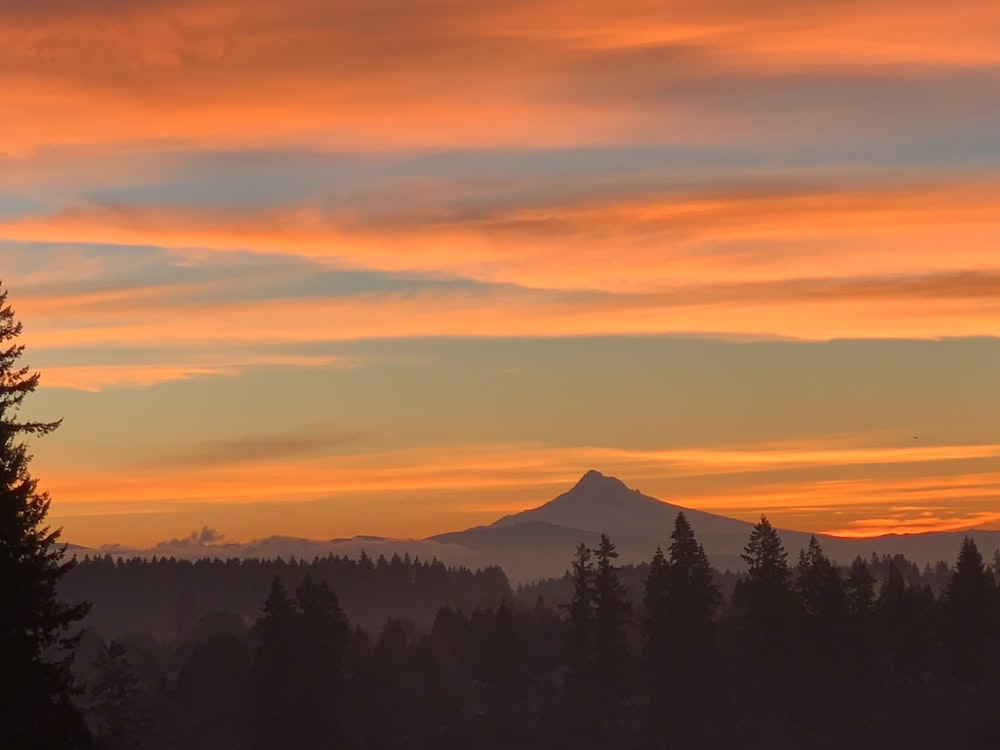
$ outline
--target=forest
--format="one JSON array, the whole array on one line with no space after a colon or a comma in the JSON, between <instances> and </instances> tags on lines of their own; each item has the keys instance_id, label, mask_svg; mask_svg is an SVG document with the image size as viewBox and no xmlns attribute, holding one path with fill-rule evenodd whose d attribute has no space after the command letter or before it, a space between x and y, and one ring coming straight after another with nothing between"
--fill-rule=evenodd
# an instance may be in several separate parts
<instances>
[{"instance_id":1,"label":"forest","mask_svg":"<svg viewBox=\"0 0 1000 750\"><path fill-rule=\"evenodd\" d=\"M74 660L81 701L99 749L234 748L650 748L987 748L1000 746L1000 592L973 539L966 538L954 563L919 570L903 558L857 559L847 568L830 561L815 540L793 562L766 517L755 526L744 551L745 573L715 572L682 512L670 537L645 566L619 568L613 542L605 536L594 550L580 544L566 577L512 590L499 568L471 571L407 558L209 561L83 559L66 577L61 591L74 600L86 595L96 601ZM112 627L119 614L135 628ZM130 619L145 607L149 619Z\"/></svg>"}]
</instances>

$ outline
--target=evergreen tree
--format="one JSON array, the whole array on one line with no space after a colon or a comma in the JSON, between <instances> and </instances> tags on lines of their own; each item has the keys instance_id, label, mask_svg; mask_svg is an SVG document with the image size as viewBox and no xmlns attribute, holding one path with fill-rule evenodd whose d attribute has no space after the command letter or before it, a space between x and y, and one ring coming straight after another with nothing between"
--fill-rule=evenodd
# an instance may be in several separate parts
<instances>
[{"instance_id":1,"label":"evergreen tree","mask_svg":"<svg viewBox=\"0 0 1000 750\"><path fill-rule=\"evenodd\" d=\"M796 587L806 616L811 619L835 623L844 619L848 611L847 595L839 568L824 554L815 536L811 536L808 546L801 551L797 568Z\"/></svg>"},{"instance_id":2,"label":"evergreen tree","mask_svg":"<svg viewBox=\"0 0 1000 750\"><path fill-rule=\"evenodd\" d=\"M98 675L90 690L94 703L92 710L97 726L96 738L98 750L137 750L142 747L141 732L145 725L138 710L137 701L140 691L139 683L121 644L112 640L102 648L95 665Z\"/></svg>"},{"instance_id":3,"label":"evergreen tree","mask_svg":"<svg viewBox=\"0 0 1000 750\"><path fill-rule=\"evenodd\" d=\"M980 689L988 667L992 667L996 645L994 635L996 628L996 594L994 582L973 539L965 536L952 574L943 596L945 622L944 634L949 657L948 662L956 677L966 685Z\"/></svg>"},{"instance_id":4,"label":"evergreen tree","mask_svg":"<svg viewBox=\"0 0 1000 750\"><path fill-rule=\"evenodd\" d=\"M573 597L567 606L568 618L566 640L566 650L569 668L574 682L579 685L589 680L593 657L594 639L594 626L595 584L591 550L582 542L577 548L575 557L572 563L571 576L573 587Z\"/></svg>"},{"instance_id":5,"label":"evergreen tree","mask_svg":"<svg viewBox=\"0 0 1000 750\"><path fill-rule=\"evenodd\" d=\"M263 606L263 616L256 622L255 629L259 642L251 674L251 686L254 746L258 750L274 750L297 745L300 730L298 696L299 675L296 643L298 635L297 607L279 577L275 576Z\"/></svg>"},{"instance_id":6,"label":"evergreen tree","mask_svg":"<svg viewBox=\"0 0 1000 750\"><path fill-rule=\"evenodd\" d=\"M798 616L798 602L791 588L787 553L779 536L766 517L762 516L760 522L754 526L742 557L748 567L748 573L738 583L733 596L733 610L737 620L736 695L740 710L739 721L744 728L737 731L748 732L746 747L769 748L787 744L793 698L795 694L795 656L789 646L794 642ZM760 727L758 732L750 732L750 726Z\"/></svg>"},{"instance_id":7,"label":"evergreen tree","mask_svg":"<svg viewBox=\"0 0 1000 750\"><path fill-rule=\"evenodd\" d=\"M630 606L627 597L627 590L620 581L614 561L618 556L615 546L606 535L602 533L597 550L592 550L597 561L594 576L594 692L598 702L597 707L600 729L606 732L611 745L621 741L618 735L621 722L621 706L626 696L629 671L629 659L626 628L629 621Z\"/></svg>"},{"instance_id":8,"label":"evergreen tree","mask_svg":"<svg viewBox=\"0 0 1000 750\"><path fill-rule=\"evenodd\" d=\"M90 746L90 739L81 715L70 699L75 690L70 668L76 638L69 635L70 628L87 614L88 604L64 605L57 597L58 583L74 564L64 560L65 547L58 544L60 533L44 524L51 503L47 494L38 490L36 481L29 473L30 454L24 438L47 435L61 423L18 420L21 403L38 385L39 375L17 364L24 347L14 342L23 330L7 300L7 292L0 287L0 747L11 750L48 747L73 748Z\"/></svg>"},{"instance_id":9,"label":"evergreen tree","mask_svg":"<svg viewBox=\"0 0 1000 750\"><path fill-rule=\"evenodd\" d=\"M790 574L787 559L787 553L780 538L766 516L762 515L760 521L754 526L744 551L740 556L748 566L748 583L764 592L771 593L786 591Z\"/></svg>"},{"instance_id":10,"label":"evergreen tree","mask_svg":"<svg viewBox=\"0 0 1000 750\"><path fill-rule=\"evenodd\" d=\"M649 675L653 683L659 682L665 671L665 666L669 657L670 634L666 625L670 612L670 568L662 549L657 547L651 561L648 575L644 582L643 607L645 618L644 622L646 639L644 651L644 660L649 670Z\"/></svg>"},{"instance_id":11,"label":"evergreen tree","mask_svg":"<svg viewBox=\"0 0 1000 750\"><path fill-rule=\"evenodd\" d=\"M875 580L866 561L858 555L852 563L846 584L848 608L851 615L857 617L868 617L874 611L875 601L874 585Z\"/></svg>"},{"instance_id":12,"label":"evergreen tree","mask_svg":"<svg viewBox=\"0 0 1000 750\"><path fill-rule=\"evenodd\" d=\"M676 748L702 747L710 744L714 724L708 712L719 708L718 672L719 668L714 639L714 616L721 599L707 556L683 512L679 512L675 520L668 561L659 548L654 556L646 583L647 638L646 665L650 675L651 713L647 731L652 742L660 744L668 734Z\"/></svg>"},{"instance_id":13,"label":"evergreen tree","mask_svg":"<svg viewBox=\"0 0 1000 750\"><path fill-rule=\"evenodd\" d=\"M804 616L797 631L796 643L790 644L798 653L797 671L800 676L793 718L797 740L802 746L839 748L848 742L847 725L842 717L844 697L850 689L851 671L842 649L847 635L848 601L840 569L825 555L816 537L812 536L807 547L800 552L795 583Z\"/></svg>"},{"instance_id":14,"label":"evergreen tree","mask_svg":"<svg viewBox=\"0 0 1000 750\"><path fill-rule=\"evenodd\" d=\"M299 610L297 634L293 659L298 668L296 689L301 739L297 747L307 750L334 749L344 745L343 713L344 693L343 670L350 637L350 626L336 596L325 581L316 584L309 575L295 591Z\"/></svg>"},{"instance_id":15,"label":"evergreen tree","mask_svg":"<svg viewBox=\"0 0 1000 750\"><path fill-rule=\"evenodd\" d=\"M993 608L994 583L974 540L967 536L963 541L955 566L944 594L945 609L957 621L962 622L977 630L982 628Z\"/></svg>"}]
</instances>

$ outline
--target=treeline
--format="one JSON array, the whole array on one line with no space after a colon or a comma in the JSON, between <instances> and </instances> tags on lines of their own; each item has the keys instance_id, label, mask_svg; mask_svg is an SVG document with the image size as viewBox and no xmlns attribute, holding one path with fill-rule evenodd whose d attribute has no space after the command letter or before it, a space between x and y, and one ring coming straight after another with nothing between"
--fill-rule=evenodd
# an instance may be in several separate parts
<instances>
[{"instance_id":1,"label":"treeline","mask_svg":"<svg viewBox=\"0 0 1000 750\"><path fill-rule=\"evenodd\" d=\"M352 626L334 589L304 565L297 584L275 576L253 627L222 617L202 640L159 649L151 638L102 645L91 638L89 666L91 718L103 747L190 748L691 748L994 748L1000 746L1000 600L994 578L971 539L965 540L939 594L893 560L856 561L844 570L829 560L815 540L791 563L780 538L764 517L753 529L743 556L747 566L727 598L683 514L678 515L668 549L656 552L637 591L630 593L617 566L614 544L605 536L595 550L581 545L572 561L569 598L564 607L514 605L505 593L489 607L440 608L426 633L411 620L392 616L375 632Z\"/></svg>"},{"instance_id":2,"label":"treeline","mask_svg":"<svg viewBox=\"0 0 1000 750\"><path fill-rule=\"evenodd\" d=\"M252 622L259 614L261 597L276 576L292 589L308 575L333 587L353 623L375 633L389 617L411 619L425 628L431 624L439 607L446 605L469 611L478 606L490 606L512 595L508 580L499 566L474 571L463 567L450 567L437 560L427 561L396 555L373 559L363 552L358 560L334 555L307 560L211 559L192 561L170 557L121 559L109 555L81 558L60 582L60 597L66 601L87 601L93 604L85 625L108 637L145 632L161 639L184 638L198 629L201 618L222 612L236 614Z\"/></svg>"}]
</instances>

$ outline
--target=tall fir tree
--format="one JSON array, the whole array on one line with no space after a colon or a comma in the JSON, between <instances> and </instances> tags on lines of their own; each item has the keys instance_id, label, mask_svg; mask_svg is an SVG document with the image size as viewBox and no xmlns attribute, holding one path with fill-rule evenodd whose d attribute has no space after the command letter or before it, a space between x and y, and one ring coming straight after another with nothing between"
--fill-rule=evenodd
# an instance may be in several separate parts
<instances>
[{"instance_id":1,"label":"tall fir tree","mask_svg":"<svg viewBox=\"0 0 1000 750\"><path fill-rule=\"evenodd\" d=\"M799 594L805 615L811 620L822 621L826 623L837 623L845 619L848 613L848 603L846 590L840 570L825 554L815 536L811 536L807 547L800 552L797 569L796 588Z\"/></svg>"},{"instance_id":2,"label":"tall fir tree","mask_svg":"<svg viewBox=\"0 0 1000 750\"><path fill-rule=\"evenodd\" d=\"M993 579L974 540L965 536L947 587L943 593L944 629L945 644L948 650L948 664L957 679L967 687L981 690L985 679L993 669L996 658L997 643L995 635L997 623L996 589Z\"/></svg>"},{"instance_id":3,"label":"tall fir tree","mask_svg":"<svg viewBox=\"0 0 1000 750\"><path fill-rule=\"evenodd\" d=\"M737 704L739 731L747 733L746 748L768 748L787 744L794 692L795 658L789 647L795 636L798 613L798 601L791 587L787 553L777 532L763 515L752 531L742 557L748 568L746 575L738 581L733 597L732 607L737 620L736 687L734 698Z\"/></svg>"},{"instance_id":4,"label":"tall fir tree","mask_svg":"<svg viewBox=\"0 0 1000 750\"><path fill-rule=\"evenodd\" d=\"M298 701L299 681L296 644L298 639L298 612L295 604L281 580L276 575L272 581L269 593L263 605L263 614L254 627L258 643L251 675L252 732L255 750L278 750L298 742L301 730Z\"/></svg>"},{"instance_id":5,"label":"tall fir tree","mask_svg":"<svg viewBox=\"0 0 1000 750\"><path fill-rule=\"evenodd\" d=\"M95 664L97 676L89 689L94 702L92 712L97 724L96 740L98 750L139 750L142 746L141 736L145 723L138 707L140 686L122 645L116 641L111 641L102 648Z\"/></svg>"},{"instance_id":6,"label":"tall fir tree","mask_svg":"<svg viewBox=\"0 0 1000 750\"><path fill-rule=\"evenodd\" d=\"M611 744L621 743L621 710L628 688L630 664L626 631L631 610L625 586L620 581L615 561L619 557L615 547L607 535L602 534L597 548L592 550L596 561L594 576L594 648L593 689L598 702L596 706L599 729Z\"/></svg>"},{"instance_id":7,"label":"tall fir tree","mask_svg":"<svg viewBox=\"0 0 1000 750\"><path fill-rule=\"evenodd\" d=\"M788 645L797 652L797 673L806 677L798 681L793 718L797 742L816 748L839 748L847 744L844 697L853 686L848 656L842 649L847 636L848 602L841 570L826 556L815 536L811 536L807 547L800 551L795 580L795 588L799 596L803 617L795 633L795 640Z\"/></svg>"},{"instance_id":8,"label":"tall fir tree","mask_svg":"<svg viewBox=\"0 0 1000 750\"><path fill-rule=\"evenodd\" d=\"M300 711L300 740L297 746L303 750L334 750L345 745L344 714L346 700L343 674L350 636L350 626L336 596L325 581L316 584L308 574L296 591L299 624L293 658L298 666L296 690Z\"/></svg>"},{"instance_id":9,"label":"tall fir tree","mask_svg":"<svg viewBox=\"0 0 1000 750\"><path fill-rule=\"evenodd\" d=\"M572 682L577 689L589 680L593 660L594 638L594 571L591 550L582 542L577 548L571 568L571 578L573 586L573 596L566 608L568 615L565 649Z\"/></svg>"},{"instance_id":10,"label":"tall fir tree","mask_svg":"<svg viewBox=\"0 0 1000 750\"><path fill-rule=\"evenodd\" d=\"M675 748L692 748L712 745L714 724L707 711L718 709L720 698L719 682L720 667L715 649L714 617L721 599L708 558L684 513L680 511L675 519L668 560L658 548L647 579L644 601L647 615L647 638L646 661L651 697L647 735L653 744L662 744L668 736Z\"/></svg>"},{"instance_id":11,"label":"tall fir tree","mask_svg":"<svg viewBox=\"0 0 1000 750\"><path fill-rule=\"evenodd\" d=\"M49 747L70 748L87 747L92 743L81 716L71 699L75 689L70 667L77 639L69 632L87 613L89 604L66 605L58 599L58 583L75 563L65 560L65 546L59 544L60 530L45 525L50 501L29 472L30 455L24 439L46 435L56 429L61 422L20 421L19 414L24 399L37 388L40 375L17 363L25 347L15 342L23 330L7 300L7 292L0 285L0 747L11 750Z\"/></svg>"},{"instance_id":12,"label":"tall fir tree","mask_svg":"<svg viewBox=\"0 0 1000 750\"><path fill-rule=\"evenodd\" d=\"M857 556L852 563L846 582L846 589L849 613L854 617L867 618L873 613L875 605L875 594L874 590L875 580L868 564L861 556Z\"/></svg>"}]
</instances>

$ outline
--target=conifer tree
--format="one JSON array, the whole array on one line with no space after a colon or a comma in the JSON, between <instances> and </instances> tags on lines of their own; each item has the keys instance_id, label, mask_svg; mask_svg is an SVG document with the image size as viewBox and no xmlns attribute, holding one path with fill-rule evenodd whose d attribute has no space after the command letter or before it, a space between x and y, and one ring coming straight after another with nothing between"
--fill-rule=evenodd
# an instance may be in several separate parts
<instances>
[{"instance_id":1,"label":"conifer tree","mask_svg":"<svg viewBox=\"0 0 1000 750\"><path fill-rule=\"evenodd\" d=\"M300 727L298 712L298 665L296 655L296 645L298 634L297 607L279 577L275 576L263 606L263 616L256 622L255 629L259 642L251 674L251 690L253 710L253 728L254 746L256 750L277 750L296 742Z\"/></svg>"},{"instance_id":2,"label":"conifer tree","mask_svg":"<svg viewBox=\"0 0 1000 750\"><path fill-rule=\"evenodd\" d=\"M301 739L298 745L303 750L331 750L344 744L344 688L342 674L350 637L350 626L336 596L325 581L316 584L308 574L296 591L296 599L299 609L297 635L292 659L298 667L295 688L298 700Z\"/></svg>"},{"instance_id":3,"label":"conifer tree","mask_svg":"<svg viewBox=\"0 0 1000 750\"><path fill-rule=\"evenodd\" d=\"M948 651L950 666L960 680L967 685L979 687L984 677L987 666L991 667L997 645L994 635L996 627L996 606L994 581L973 539L965 537L961 546L957 561L943 596L945 623L944 634Z\"/></svg>"},{"instance_id":4,"label":"conifer tree","mask_svg":"<svg viewBox=\"0 0 1000 750\"><path fill-rule=\"evenodd\" d=\"M780 538L766 516L762 515L760 521L754 526L744 551L741 556L748 567L748 580L750 584L765 590L779 591L786 588L790 575L787 559L787 553Z\"/></svg>"},{"instance_id":5,"label":"conifer tree","mask_svg":"<svg viewBox=\"0 0 1000 750\"><path fill-rule=\"evenodd\" d=\"M609 678L626 664L628 658L625 629L631 609L627 599L627 591L620 581L614 562L618 556L615 546L606 535L602 534L598 548L593 551L596 561L594 577L594 635L595 657L602 672Z\"/></svg>"},{"instance_id":6,"label":"conifer tree","mask_svg":"<svg viewBox=\"0 0 1000 750\"><path fill-rule=\"evenodd\" d=\"M669 616L670 602L669 598L670 588L669 576L670 568L662 549L658 545L651 561L648 575L644 582L643 608L645 615L645 630L646 640L644 657L652 678L658 681L666 661L670 635L665 625Z\"/></svg>"},{"instance_id":7,"label":"conifer tree","mask_svg":"<svg viewBox=\"0 0 1000 750\"><path fill-rule=\"evenodd\" d=\"M0 287L0 747L12 749L43 747L73 748L90 746L89 735L71 697L75 690L70 668L76 640L68 631L89 611L86 604L67 605L60 602L56 591L60 580L74 564L64 559L65 547L59 544L60 530L45 525L51 499L38 489L37 482L29 472L30 455L24 439L48 434L58 427L60 422L23 421L18 418L23 401L38 385L40 375L17 363L25 348L15 342L23 330L7 300L7 292Z\"/></svg>"},{"instance_id":8,"label":"conifer tree","mask_svg":"<svg viewBox=\"0 0 1000 750\"><path fill-rule=\"evenodd\" d=\"M846 584L846 590L848 602L848 608L851 615L857 617L867 617L874 611L875 599L874 588L875 580L866 561L858 555L852 563Z\"/></svg>"},{"instance_id":9,"label":"conifer tree","mask_svg":"<svg viewBox=\"0 0 1000 750\"><path fill-rule=\"evenodd\" d=\"M566 650L569 665L573 679L579 684L588 678L593 656L594 626L594 573L591 550L583 542L577 547L575 557L572 563L571 576L574 591L572 599L567 606L568 618L566 638Z\"/></svg>"},{"instance_id":10,"label":"conifer tree","mask_svg":"<svg viewBox=\"0 0 1000 750\"><path fill-rule=\"evenodd\" d=\"M797 573L796 585L806 616L811 619L823 620L829 622L838 622L846 617L848 606L846 592L839 568L825 555L815 536L811 536L808 546L800 552Z\"/></svg>"},{"instance_id":11,"label":"conifer tree","mask_svg":"<svg viewBox=\"0 0 1000 750\"><path fill-rule=\"evenodd\" d=\"M140 737L144 724L137 706L137 701L140 691L139 683L121 644L112 640L102 648L95 665L98 673L96 681L91 685L90 692L95 701L92 711L97 723L98 750L137 750L143 746Z\"/></svg>"},{"instance_id":12,"label":"conifer tree","mask_svg":"<svg viewBox=\"0 0 1000 750\"><path fill-rule=\"evenodd\" d=\"M711 622L720 601L719 589L713 582L713 573L705 550L695 537L693 529L683 512L678 512L672 534L672 542L669 549L669 562L668 589L673 611L677 620L675 630L687 630L692 641L710 637Z\"/></svg>"},{"instance_id":13,"label":"conifer tree","mask_svg":"<svg viewBox=\"0 0 1000 750\"><path fill-rule=\"evenodd\" d=\"M742 708L741 722L758 724L762 730L748 741L747 747L775 747L786 743L794 693L795 659L789 647L795 636L798 613L797 599L791 588L787 553L779 536L766 517L762 516L760 522L754 526L742 557L748 567L748 573L738 583L733 596L733 609L737 616L736 697Z\"/></svg>"},{"instance_id":14,"label":"conifer tree","mask_svg":"<svg viewBox=\"0 0 1000 750\"><path fill-rule=\"evenodd\" d=\"M658 745L669 735L676 748L709 746L713 722L706 712L718 708L720 699L717 681L719 667L715 651L713 619L721 598L707 557L683 511L675 519L668 561L659 548L654 557L646 584L647 637L646 664L650 676L651 710L648 732L651 742Z\"/></svg>"},{"instance_id":15,"label":"conifer tree","mask_svg":"<svg viewBox=\"0 0 1000 750\"><path fill-rule=\"evenodd\" d=\"M618 556L615 546L606 535L602 533L598 547L593 552L596 559L594 578L594 652L593 689L598 701L597 707L600 729L612 744L621 740L617 735L620 723L620 709L626 693L629 668L629 659L626 628L629 621L630 606L627 597L627 590L619 579L617 569L614 563Z\"/></svg>"}]
</instances>

